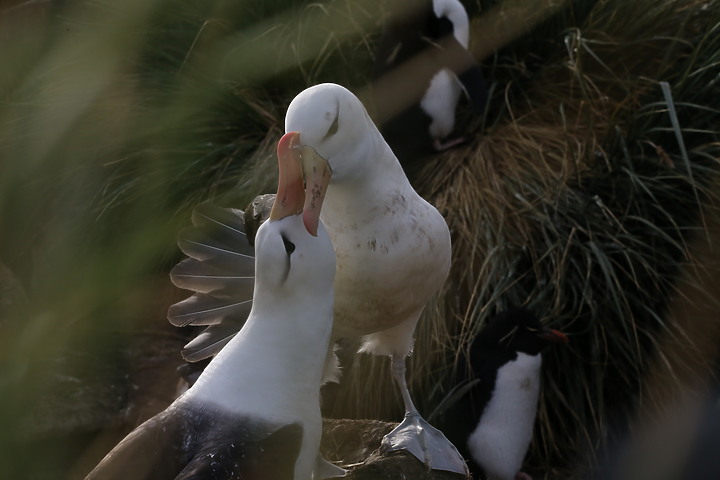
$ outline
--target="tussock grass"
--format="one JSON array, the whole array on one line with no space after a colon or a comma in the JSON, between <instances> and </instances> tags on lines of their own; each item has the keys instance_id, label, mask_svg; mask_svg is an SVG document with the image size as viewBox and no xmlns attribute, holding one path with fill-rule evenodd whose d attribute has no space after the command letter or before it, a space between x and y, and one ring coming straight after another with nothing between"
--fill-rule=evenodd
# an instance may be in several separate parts
<instances>
[{"instance_id":1,"label":"tussock grass","mask_svg":"<svg viewBox=\"0 0 720 480\"><path fill-rule=\"evenodd\" d=\"M488 111L481 119L459 112L470 143L431 158L413 182L446 215L453 234L455 263L445 290L423 314L410 367L411 385L421 410L440 423L443 408L452 404L453 366L489 315L510 304L524 304L553 326L571 333L571 345L547 352L545 386L529 467L537 476L578 476L610 438L624 434L626 424L642 408L663 409L657 394L706 377L714 351L705 342L714 335L713 276L720 124L720 5L716 0L549 1L528 12L525 2L466 1L473 16L473 52L482 59L492 88ZM42 396L49 373L40 361L76 346L97 351L128 338L157 311L147 307L170 296L157 288L157 279L177 257L174 239L194 205L206 200L241 208L257 194L275 190L275 143L282 132L285 107L300 90L313 83L333 80L361 93L369 81L374 47L386 14L383 2L272 0L245 2L191 0L94 2L18 2L0 10L0 39L6 67L0 74L0 259L18 275L32 300L28 313L5 332L17 341L0 354L2 405L8 425L1 446L8 459L22 458L11 440L19 427L12 415ZM385 359L352 356L347 344L344 382L332 392L335 415L398 419L401 405ZM63 461L48 460L49 470Z\"/></svg>"},{"instance_id":2,"label":"tussock grass","mask_svg":"<svg viewBox=\"0 0 720 480\"><path fill-rule=\"evenodd\" d=\"M595 460L594 455L608 441L625 434L631 417L659 399L643 397L647 375L654 370L670 372L665 388L677 390L675 369L710 382L713 357L706 353L698 359L668 358L667 341L693 348L698 339L687 333L688 325L668 319L669 303L678 301L678 275L694 265L693 245L708 238L704 211L713 213L717 204L718 124L717 40L713 36L718 20L712 5L701 2L634 2L630 4L597 3L581 24L568 25L542 40L543 51L531 52L525 44L498 53L490 76L507 82L496 87L486 118L475 122L478 133L468 145L433 158L415 182L426 196L447 215L454 241L454 267L443 294L420 323L412 366L413 384L423 411L429 413L453 391L452 366L489 316L508 305L523 304L540 314L546 322L571 334L571 346L547 351L545 382L536 438L528 463L540 473L557 468L566 476L571 465ZM360 359L361 367L346 373L354 387L345 400L364 414L399 415L386 401L371 394L384 381L382 393L396 402L384 366L371 359ZM716 332L713 317L705 317L710 332ZM537 62L527 70L527 57ZM706 303L715 291L703 293ZM442 423L441 412L433 420Z\"/></svg>"},{"instance_id":3,"label":"tussock grass","mask_svg":"<svg viewBox=\"0 0 720 480\"><path fill-rule=\"evenodd\" d=\"M634 2L622 5L606 2L595 6L584 24L568 29L557 41L567 49L536 72L532 85L521 93L494 97L503 116L467 147L437 160L426 169L420 184L427 188L426 194L446 213L454 235L455 270L443 296L451 337L425 323L424 336L432 352L451 338L449 350L463 354L463 348L493 312L510 304L524 304L542 315L548 323L571 333L571 346L546 353L546 379L535 446L530 461L543 471L594 450L614 434L624 434L626 424L639 407L646 408L655 400L642 397L643 381L652 369L670 369L688 361L667 358L666 339L691 347L694 341L680 324L667 321L668 304L676 295L678 273L694 263L692 243L708 239L704 210L713 214L717 204L718 128L717 42L713 35L719 22L712 5L695 2ZM713 358L706 356L694 364L694 376L709 380Z\"/></svg>"}]
</instances>

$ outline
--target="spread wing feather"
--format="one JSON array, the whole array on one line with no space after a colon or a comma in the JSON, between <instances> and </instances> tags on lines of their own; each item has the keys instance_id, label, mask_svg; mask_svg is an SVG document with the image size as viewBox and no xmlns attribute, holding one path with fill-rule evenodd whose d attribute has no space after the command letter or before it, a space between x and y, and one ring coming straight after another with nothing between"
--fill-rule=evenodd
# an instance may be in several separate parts
<instances>
[{"instance_id":1,"label":"spread wing feather","mask_svg":"<svg viewBox=\"0 0 720 480\"><path fill-rule=\"evenodd\" d=\"M226 319L220 323L209 326L205 329L194 339L185 346L182 351L182 355L185 360L189 362L197 362L211 357L217 354L240 330L245 320L236 322L231 319Z\"/></svg>"},{"instance_id":2,"label":"spread wing feather","mask_svg":"<svg viewBox=\"0 0 720 480\"><path fill-rule=\"evenodd\" d=\"M237 298L252 299L254 284L254 273L247 276L239 276L229 268L226 268L191 258L187 258L176 265L172 270L170 274L172 281L177 287L201 293L210 294L217 297L222 296L231 296Z\"/></svg>"},{"instance_id":3,"label":"spread wing feather","mask_svg":"<svg viewBox=\"0 0 720 480\"><path fill-rule=\"evenodd\" d=\"M192 362L203 360L217 354L228 341L241 329L251 309L254 284L254 248L249 243L245 233L243 211L204 204L196 208L192 215L192 226L182 231L178 238L178 245L188 257L177 264L170 273L171 281L178 287L195 292L190 297L171 306L168 311L168 319L174 326L208 326L202 333L185 346L182 353L185 359Z\"/></svg>"},{"instance_id":4,"label":"spread wing feather","mask_svg":"<svg viewBox=\"0 0 720 480\"><path fill-rule=\"evenodd\" d=\"M245 235L245 229L243 217L244 213L242 210L220 207L210 204L201 204L195 208L191 217L193 225L197 227L212 225L221 226L230 230L234 230L239 235ZM252 254L253 250L251 246L248 251Z\"/></svg>"},{"instance_id":5,"label":"spread wing feather","mask_svg":"<svg viewBox=\"0 0 720 480\"><path fill-rule=\"evenodd\" d=\"M218 244L235 253L242 254L250 257L254 257L254 249L247 240L243 219L244 212L240 210L226 209L215 207L202 206L200 214L197 208L193 214L193 226L192 230L203 233L213 239L214 243Z\"/></svg>"},{"instance_id":6,"label":"spread wing feather","mask_svg":"<svg viewBox=\"0 0 720 480\"><path fill-rule=\"evenodd\" d=\"M197 326L208 325L212 325L222 322L225 318L240 319L246 319L250 311L252 300L239 300L223 298L218 298L200 293L198 293L186 299L171 306L168 311L168 319L174 326L183 327L191 325Z\"/></svg>"},{"instance_id":7,"label":"spread wing feather","mask_svg":"<svg viewBox=\"0 0 720 480\"><path fill-rule=\"evenodd\" d=\"M191 227L181 231L178 240L178 245L185 254L192 258L218 266L225 266L234 270L249 272L254 272L254 255L246 253L235 246L231 238L226 237L228 232L213 229L207 230L195 227ZM237 236L236 241L248 242L244 236Z\"/></svg>"}]
</instances>

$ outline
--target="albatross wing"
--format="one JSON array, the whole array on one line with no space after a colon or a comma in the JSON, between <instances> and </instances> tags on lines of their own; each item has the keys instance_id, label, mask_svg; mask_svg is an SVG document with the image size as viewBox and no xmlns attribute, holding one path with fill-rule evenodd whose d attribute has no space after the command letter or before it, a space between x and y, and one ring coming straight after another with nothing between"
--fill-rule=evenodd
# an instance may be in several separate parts
<instances>
[{"instance_id":1,"label":"albatross wing","mask_svg":"<svg viewBox=\"0 0 720 480\"><path fill-rule=\"evenodd\" d=\"M147 421L136 429L114 448L88 476L85 480L144 480L173 479L177 480L235 478L251 480L278 479L293 480L294 468L302 442L302 424L277 425L261 418L211 412L202 408L181 405L162 412Z\"/></svg>"},{"instance_id":2,"label":"albatross wing","mask_svg":"<svg viewBox=\"0 0 720 480\"><path fill-rule=\"evenodd\" d=\"M254 248L248 241L245 231L244 211L205 204L196 208L192 216L193 226L182 231L178 240L179 246L188 257L176 265L170 273L172 281L177 287L197 292L186 299L171 306L168 311L168 319L174 326L208 326L201 334L185 346L182 353L186 361L197 362L216 355L239 330L245 322L251 309L254 284Z\"/></svg>"}]
</instances>

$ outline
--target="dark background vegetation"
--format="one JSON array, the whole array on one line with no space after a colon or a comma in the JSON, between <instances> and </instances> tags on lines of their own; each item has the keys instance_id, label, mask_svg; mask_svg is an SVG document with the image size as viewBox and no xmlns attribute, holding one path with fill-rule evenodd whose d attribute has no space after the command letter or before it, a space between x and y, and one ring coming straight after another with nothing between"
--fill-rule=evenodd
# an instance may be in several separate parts
<instances>
[{"instance_id":1,"label":"dark background vegetation","mask_svg":"<svg viewBox=\"0 0 720 480\"><path fill-rule=\"evenodd\" d=\"M718 160L720 156L720 3L712 0L471 1L464 2L473 21L471 50L481 62L492 91L486 114L477 118L461 103L457 130L472 140L458 149L414 161L413 185L445 214L454 237L454 268L444 291L428 309L417 332L417 347L410 361L412 386L422 411L441 425L443 409L452 405L453 365L463 358L465 346L490 315L509 304L522 304L571 336L570 346L549 351L545 358L544 389L534 441L526 463L535 478L587 478L608 452L655 437L681 458L695 424L716 381L718 346ZM7 478L75 478L82 475L124 432L168 403L174 391L180 346L192 333L173 329L165 319L166 307L184 296L171 286L166 272L181 257L174 240L195 205L206 200L242 209L256 194L275 190L275 143L282 133L285 107L306 86L329 80L364 95L371 78L374 48L388 13L388 2L369 1L67 0L1 3L0 12L0 312L3 346L0 353L0 467ZM327 411L335 417L397 419L402 412L384 360L346 356L350 363ZM650 441L651 458L671 458Z\"/></svg>"}]
</instances>

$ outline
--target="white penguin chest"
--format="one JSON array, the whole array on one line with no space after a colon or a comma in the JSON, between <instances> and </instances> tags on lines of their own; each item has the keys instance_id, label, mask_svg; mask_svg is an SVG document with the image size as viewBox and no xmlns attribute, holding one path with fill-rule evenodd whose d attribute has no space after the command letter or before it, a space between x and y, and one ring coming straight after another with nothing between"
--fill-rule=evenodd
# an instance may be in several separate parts
<instances>
[{"instance_id":1,"label":"white penguin chest","mask_svg":"<svg viewBox=\"0 0 720 480\"><path fill-rule=\"evenodd\" d=\"M518 352L518 358L502 366L497 373L495 388L476 428L468 438L468 447L474 459L483 467L490 480L513 480L520 468L531 439L540 387L541 355L529 355Z\"/></svg>"}]
</instances>

